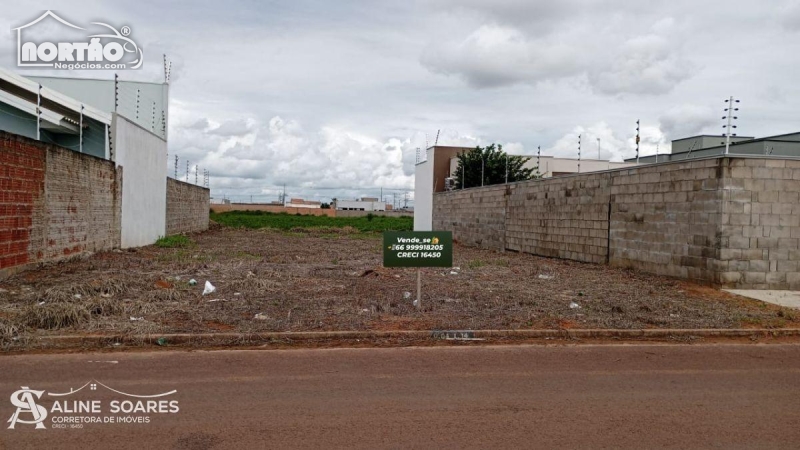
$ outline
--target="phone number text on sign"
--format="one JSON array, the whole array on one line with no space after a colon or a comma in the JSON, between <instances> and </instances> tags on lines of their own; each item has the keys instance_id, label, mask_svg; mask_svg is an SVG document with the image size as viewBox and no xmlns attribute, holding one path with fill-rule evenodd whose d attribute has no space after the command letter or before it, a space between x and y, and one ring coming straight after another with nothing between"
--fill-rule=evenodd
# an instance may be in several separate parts
<instances>
[{"instance_id":1,"label":"phone number text on sign","mask_svg":"<svg viewBox=\"0 0 800 450\"><path fill-rule=\"evenodd\" d=\"M385 232L383 251L385 267L452 267L452 232Z\"/></svg>"}]
</instances>

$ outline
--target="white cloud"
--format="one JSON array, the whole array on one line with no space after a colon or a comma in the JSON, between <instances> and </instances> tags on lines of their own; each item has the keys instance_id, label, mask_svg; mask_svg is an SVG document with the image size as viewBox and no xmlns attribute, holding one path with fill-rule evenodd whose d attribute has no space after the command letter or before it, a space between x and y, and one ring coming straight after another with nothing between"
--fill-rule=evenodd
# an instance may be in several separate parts
<instances>
[{"instance_id":1,"label":"white cloud","mask_svg":"<svg viewBox=\"0 0 800 450\"><path fill-rule=\"evenodd\" d=\"M186 111L178 111L173 141L179 157L210 171L212 175L211 185L219 195L235 196L264 195L276 196L285 182L295 196L317 197L356 196L360 191L373 194L376 189L410 189L413 185L413 169L415 148L419 143L409 139L391 138L381 141L342 128L327 126L312 132L305 131L297 121L287 120L277 116L262 124L254 118L234 119L219 123L213 118L196 118ZM445 141L453 136L445 133ZM179 174L184 172L180 165Z\"/></svg>"},{"instance_id":2,"label":"white cloud","mask_svg":"<svg viewBox=\"0 0 800 450\"><path fill-rule=\"evenodd\" d=\"M775 8L778 13L778 22L786 29L792 31L800 31L800 3L793 1L789 1L780 8Z\"/></svg>"},{"instance_id":3,"label":"white cloud","mask_svg":"<svg viewBox=\"0 0 800 450\"><path fill-rule=\"evenodd\" d=\"M670 40L665 36L650 34L629 39L622 45L621 50L610 65L604 69L596 72L590 71L589 76L592 85L600 92L607 94L631 93L636 94L664 94L669 92L682 81L690 77L694 69L692 63L678 56L671 48ZM663 23L659 23L659 30L664 28Z\"/></svg>"},{"instance_id":4,"label":"white cloud","mask_svg":"<svg viewBox=\"0 0 800 450\"><path fill-rule=\"evenodd\" d=\"M579 55L575 53L574 49L557 42L530 39L518 30L507 26L483 25L461 41L447 42L429 47L422 57L422 63L433 71L449 75L457 75L462 77L471 85L477 87L493 87L521 83L532 83L562 77L573 76L579 72L581 65Z\"/></svg>"},{"instance_id":5,"label":"white cloud","mask_svg":"<svg viewBox=\"0 0 800 450\"><path fill-rule=\"evenodd\" d=\"M255 124L255 119L235 119L225 121L215 126L206 127L205 131L210 134L224 136L234 136L245 135L251 132ZM205 123L210 124L210 122L205 118ZM198 124L202 124L202 120Z\"/></svg>"},{"instance_id":6,"label":"white cloud","mask_svg":"<svg viewBox=\"0 0 800 450\"><path fill-rule=\"evenodd\" d=\"M630 15L623 12L598 9L596 5L573 0L561 5L544 7L541 2L502 1L499 10L474 2L452 6L456 11L466 8L487 20L465 36L463 31L437 37L422 54L421 64L433 72L462 78L472 87L487 88L520 84L538 85L544 82L586 78L591 88L602 94L665 94L692 75L696 69L690 61L680 55L683 31L672 17L653 18L648 29L637 23L624 25ZM547 17L553 22L551 27L530 26L520 17L538 21ZM566 3L576 8L571 10Z\"/></svg>"},{"instance_id":7,"label":"white cloud","mask_svg":"<svg viewBox=\"0 0 800 450\"><path fill-rule=\"evenodd\" d=\"M705 130L710 130L715 123L722 123L718 119L717 115L710 107L691 104L684 104L669 109L659 117L660 128L667 137L672 140L691 136L699 134ZM721 130L713 130L712 134L719 134ZM723 114L722 109L720 109L719 114Z\"/></svg>"},{"instance_id":8,"label":"white cloud","mask_svg":"<svg viewBox=\"0 0 800 450\"><path fill-rule=\"evenodd\" d=\"M542 151L542 155L578 159L578 141L580 136L582 159L600 159L618 162L636 156L635 132L625 136L618 135L606 122L599 122L587 127L577 126L571 131L560 138L551 146ZM663 154L667 151L667 141L658 127L644 126L640 130L640 156L654 154L658 147Z\"/></svg>"}]
</instances>

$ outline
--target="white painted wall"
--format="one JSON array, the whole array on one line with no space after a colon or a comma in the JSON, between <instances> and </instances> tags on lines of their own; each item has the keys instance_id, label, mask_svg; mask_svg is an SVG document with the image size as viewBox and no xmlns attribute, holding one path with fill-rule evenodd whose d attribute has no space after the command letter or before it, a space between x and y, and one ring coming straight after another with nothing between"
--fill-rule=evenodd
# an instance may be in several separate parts
<instances>
[{"instance_id":1,"label":"white painted wall","mask_svg":"<svg viewBox=\"0 0 800 450\"><path fill-rule=\"evenodd\" d=\"M425 161L418 163L415 167L414 213L414 231L432 231L432 207L434 182L433 177L433 168L434 164L433 157L433 150L429 149L428 157Z\"/></svg>"},{"instance_id":2,"label":"white painted wall","mask_svg":"<svg viewBox=\"0 0 800 450\"><path fill-rule=\"evenodd\" d=\"M167 142L118 114L114 114L112 121L112 139L116 164L123 167L121 235L121 247L126 248L153 244L160 236L164 236L166 228L166 210Z\"/></svg>"}]
</instances>

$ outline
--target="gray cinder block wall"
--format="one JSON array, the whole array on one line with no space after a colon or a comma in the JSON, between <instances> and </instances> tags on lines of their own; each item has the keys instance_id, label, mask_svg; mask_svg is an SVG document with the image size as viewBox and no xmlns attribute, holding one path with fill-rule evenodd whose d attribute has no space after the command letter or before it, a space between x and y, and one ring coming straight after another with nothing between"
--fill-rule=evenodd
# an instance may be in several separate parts
<instances>
[{"instance_id":1,"label":"gray cinder block wall","mask_svg":"<svg viewBox=\"0 0 800 450\"><path fill-rule=\"evenodd\" d=\"M167 178L166 223L166 235L172 235L181 233L203 231L209 229L210 189L169 178Z\"/></svg>"},{"instance_id":2,"label":"gray cinder block wall","mask_svg":"<svg viewBox=\"0 0 800 450\"><path fill-rule=\"evenodd\" d=\"M722 245L719 261L720 280L721 284L754 289L800 289L800 209L800 160L778 159L732 159L725 169L720 234Z\"/></svg>"},{"instance_id":3,"label":"gray cinder block wall","mask_svg":"<svg viewBox=\"0 0 800 450\"><path fill-rule=\"evenodd\" d=\"M611 179L609 173L597 173L576 177L551 178L546 181L519 183L510 193L506 224L506 249L553 257L596 263L606 262L608 250L608 214Z\"/></svg>"},{"instance_id":4,"label":"gray cinder block wall","mask_svg":"<svg viewBox=\"0 0 800 450\"><path fill-rule=\"evenodd\" d=\"M800 289L800 161L769 158L709 158L539 180L434 194L433 229L454 231L454 238L464 244L499 250L507 249L554 257L633 268L647 272L740 288L761 289Z\"/></svg>"},{"instance_id":5,"label":"gray cinder block wall","mask_svg":"<svg viewBox=\"0 0 800 450\"><path fill-rule=\"evenodd\" d=\"M720 251L723 245L720 227L724 184L723 179L724 167L729 161L722 159L702 160L640 167L635 169L609 173L612 179L609 251L609 263L615 266L635 268L646 272L714 283L718 282Z\"/></svg>"},{"instance_id":6,"label":"gray cinder block wall","mask_svg":"<svg viewBox=\"0 0 800 450\"><path fill-rule=\"evenodd\" d=\"M507 185L488 187L455 191L439 195L434 195L433 210L433 230L449 230L453 232L454 239L465 245L498 250L502 250L504 246L505 227L506 193Z\"/></svg>"}]
</instances>

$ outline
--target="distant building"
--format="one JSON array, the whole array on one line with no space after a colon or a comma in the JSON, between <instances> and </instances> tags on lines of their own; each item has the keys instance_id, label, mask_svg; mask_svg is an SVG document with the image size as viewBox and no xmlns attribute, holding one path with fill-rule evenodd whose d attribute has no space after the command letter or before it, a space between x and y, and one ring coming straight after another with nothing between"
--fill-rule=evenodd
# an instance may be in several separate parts
<instances>
[{"instance_id":1,"label":"distant building","mask_svg":"<svg viewBox=\"0 0 800 450\"><path fill-rule=\"evenodd\" d=\"M362 197L361 199L353 200L336 200L333 204L333 208L337 210L373 211L385 211L391 209L391 205L381 201L377 198L367 197Z\"/></svg>"},{"instance_id":2,"label":"distant building","mask_svg":"<svg viewBox=\"0 0 800 450\"><path fill-rule=\"evenodd\" d=\"M760 138L748 137L731 137L731 141L728 151L730 155L741 156L745 155L762 156L791 156L796 157L800 156L800 132L791 133ZM691 137L673 140L670 153L644 156L639 158L639 163L651 163L686 160L684 159L724 155L726 136L708 135L700 135ZM635 162L637 158L628 158L625 162Z\"/></svg>"},{"instance_id":3,"label":"distant building","mask_svg":"<svg viewBox=\"0 0 800 450\"><path fill-rule=\"evenodd\" d=\"M292 198L285 206L289 207L298 208L321 208L321 202L317 201L310 201L302 199L296 198Z\"/></svg>"}]
</instances>

